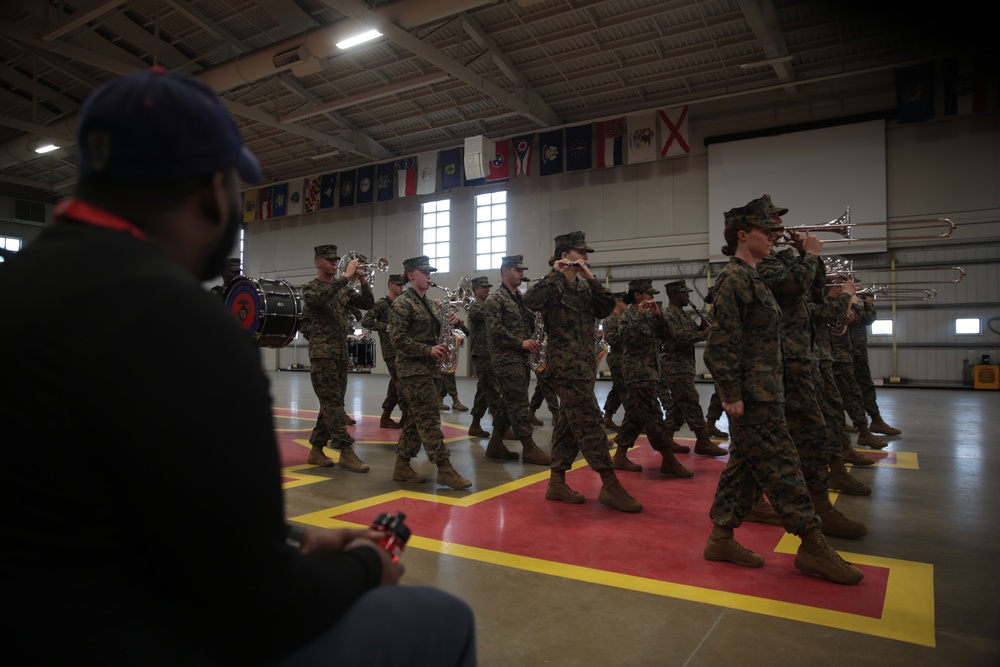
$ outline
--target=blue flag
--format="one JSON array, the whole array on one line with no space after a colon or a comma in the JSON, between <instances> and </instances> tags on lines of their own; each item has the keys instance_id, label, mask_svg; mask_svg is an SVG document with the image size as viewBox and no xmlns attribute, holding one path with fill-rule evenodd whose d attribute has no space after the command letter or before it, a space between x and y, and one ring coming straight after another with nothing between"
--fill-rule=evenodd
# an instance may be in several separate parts
<instances>
[{"instance_id":1,"label":"blue flag","mask_svg":"<svg viewBox=\"0 0 1000 667\"><path fill-rule=\"evenodd\" d=\"M588 124L566 128L566 170L586 170L592 167L593 144L592 139L592 125Z\"/></svg>"},{"instance_id":2,"label":"blue flag","mask_svg":"<svg viewBox=\"0 0 1000 667\"><path fill-rule=\"evenodd\" d=\"M377 165L377 197L378 201L388 201L393 199L394 195L394 190L395 162L391 161Z\"/></svg>"},{"instance_id":3,"label":"blue flag","mask_svg":"<svg viewBox=\"0 0 1000 667\"><path fill-rule=\"evenodd\" d=\"M287 214L288 198L288 182L274 186L274 200L272 208L273 212L273 217L285 216Z\"/></svg>"},{"instance_id":4,"label":"blue flag","mask_svg":"<svg viewBox=\"0 0 1000 667\"><path fill-rule=\"evenodd\" d=\"M370 165L357 169L356 194L355 200L357 204L371 203L373 199L375 187L375 165Z\"/></svg>"},{"instance_id":5,"label":"blue flag","mask_svg":"<svg viewBox=\"0 0 1000 667\"><path fill-rule=\"evenodd\" d=\"M563 129L552 131L538 134L539 142L539 147L540 175L545 176L563 172Z\"/></svg>"},{"instance_id":6,"label":"blue flag","mask_svg":"<svg viewBox=\"0 0 1000 667\"><path fill-rule=\"evenodd\" d=\"M340 208L353 206L355 202L355 192L357 173L356 169L348 171L340 172L339 177L339 204Z\"/></svg>"},{"instance_id":7,"label":"blue flag","mask_svg":"<svg viewBox=\"0 0 1000 667\"><path fill-rule=\"evenodd\" d=\"M463 159L464 150L461 146L453 149L440 152L441 168L441 189L450 189L462 186L464 168Z\"/></svg>"},{"instance_id":8,"label":"blue flag","mask_svg":"<svg viewBox=\"0 0 1000 667\"><path fill-rule=\"evenodd\" d=\"M320 195L320 207L321 209L334 207L335 203L336 185L336 173L331 174L325 174L321 176Z\"/></svg>"}]
</instances>

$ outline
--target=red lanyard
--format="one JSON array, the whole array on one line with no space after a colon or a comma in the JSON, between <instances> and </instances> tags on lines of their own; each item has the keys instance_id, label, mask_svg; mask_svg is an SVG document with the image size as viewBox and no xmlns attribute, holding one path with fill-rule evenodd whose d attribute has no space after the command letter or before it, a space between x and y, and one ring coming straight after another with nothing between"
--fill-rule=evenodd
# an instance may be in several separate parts
<instances>
[{"instance_id":1,"label":"red lanyard","mask_svg":"<svg viewBox=\"0 0 1000 667\"><path fill-rule=\"evenodd\" d=\"M70 198L62 201L57 205L54 211L54 218L59 222L65 222L70 220L118 231L126 231L138 239L144 241L148 240L146 233L130 222L80 200L75 198Z\"/></svg>"}]
</instances>

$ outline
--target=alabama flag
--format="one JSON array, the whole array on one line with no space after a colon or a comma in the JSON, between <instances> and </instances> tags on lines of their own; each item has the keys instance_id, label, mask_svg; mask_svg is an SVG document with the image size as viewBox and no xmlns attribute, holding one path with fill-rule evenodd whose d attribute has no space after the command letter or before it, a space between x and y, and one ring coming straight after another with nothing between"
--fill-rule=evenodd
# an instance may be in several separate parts
<instances>
[{"instance_id":1,"label":"alabama flag","mask_svg":"<svg viewBox=\"0 0 1000 667\"><path fill-rule=\"evenodd\" d=\"M623 143L624 139L624 117L595 123L597 144L596 151L596 163L598 168L603 168L622 165L624 161Z\"/></svg>"},{"instance_id":2,"label":"alabama flag","mask_svg":"<svg viewBox=\"0 0 1000 667\"><path fill-rule=\"evenodd\" d=\"M530 176L530 169L533 152L533 141L534 135L527 135L519 137L515 137L511 139L511 146L514 154L513 158L514 166L513 176L523 175Z\"/></svg>"},{"instance_id":3,"label":"alabama flag","mask_svg":"<svg viewBox=\"0 0 1000 667\"><path fill-rule=\"evenodd\" d=\"M690 147L688 141L688 106L686 105L679 109L660 110L658 114L660 121L660 135L663 141L660 153L661 157L680 155L686 155L690 153Z\"/></svg>"}]
</instances>

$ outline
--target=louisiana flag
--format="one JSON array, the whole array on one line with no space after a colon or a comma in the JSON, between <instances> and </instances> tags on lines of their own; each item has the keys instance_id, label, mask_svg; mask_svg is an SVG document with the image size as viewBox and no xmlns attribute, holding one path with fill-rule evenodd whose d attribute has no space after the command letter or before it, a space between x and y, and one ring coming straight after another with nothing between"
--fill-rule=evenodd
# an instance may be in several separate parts
<instances>
[{"instance_id":1,"label":"louisiana flag","mask_svg":"<svg viewBox=\"0 0 1000 667\"><path fill-rule=\"evenodd\" d=\"M485 180L489 182L509 179L509 154L511 142L507 139L495 142L495 154L489 165L489 172L486 176Z\"/></svg>"},{"instance_id":2,"label":"louisiana flag","mask_svg":"<svg viewBox=\"0 0 1000 667\"><path fill-rule=\"evenodd\" d=\"M547 132L539 133L540 159L540 168L539 172L541 176L545 176L563 172L563 129Z\"/></svg>"},{"instance_id":3,"label":"louisiana flag","mask_svg":"<svg viewBox=\"0 0 1000 667\"><path fill-rule=\"evenodd\" d=\"M463 148L460 147L440 152L441 164L441 185L442 189L450 189L462 186L463 158Z\"/></svg>"},{"instance_id":4,"label":"louisiana flag","mask_svg":"<svg viewBox=\"0 0 1000 667\"><path fill-rule=\"evenodd\" d=\"M259 194L259 190L255 188L243 192L243 222L252 222L256 220L257 204Z\"/></svg>"},{"instance_id":5,"label":"louisiana flag","mask_svg":"<svg viewBox=\"0 0 1000 667\"><path fill-rule=\"evenodd\" d=\"M377 165L377 188L378 192L377 197L378 201L387 201L392 200L394 195L395 173L395 162L388 162Z\"/></svg>"},{"instance_id":6,"label":"louisiana flag","mask_svg":"<svg viewBox=\"0 0 1000 667\"><path fill-rule=\"evenodd\" d=\"M373 199L375 186L375 168L373 164L368 166L357 169L356 192L356 204L372 203Z\"/></svg>"},{"instance_id":7,"label":"louisiana flag","mask_svg":"<svg viewBox=\"0 0 1000 667\"><path fill-rule=\"evenodd\" d=\"M592 168L592 125L588 124L566 128L566 170L586 170Z\"/></svg>"},{"instance_id":8,"label":"louisiana flag","mask_svg":"<svg viewBox=\"0 0 1000 667\"><path fill-rule=\"evenodd\" d=\"M526 176L530 176L530 169L533 152L533 139L534 135L526 135L519 137L515 137L511 139L511 146L513 151L514 171L513 176L515 177L522 174Z\"/></svg>"},{"instance_id":9,"label":"louisiana flag","mask_svg":"<svg viewBox=\"0 0 1000 667\"><path fill-rule=\"evenodd\" d=\"M261 188L257 214L257 218L261 220L270 219L273 215L272 211L273 195L273 186L266 186L268 187Z\"/></svg>"},{"instance_id":10,"label":"louisiana flag","mask_svg":"<svg viewBox=\"0 0 1000 667\"><path fill-rule=\"evenodd\" d=\"M624 118L618 118L595 123L595 130L597 142L596 153L596 164L598 168L603 168L624 165L623 139L624 131Z\"/></svg>"}]
</instances>

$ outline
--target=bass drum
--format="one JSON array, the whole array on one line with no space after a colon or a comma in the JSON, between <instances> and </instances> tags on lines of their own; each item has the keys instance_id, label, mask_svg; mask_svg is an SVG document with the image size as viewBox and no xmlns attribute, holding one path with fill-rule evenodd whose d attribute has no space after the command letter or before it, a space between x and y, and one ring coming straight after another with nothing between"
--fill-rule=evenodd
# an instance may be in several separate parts
<instances>
[{"instance_id":1,"label":"bass drum","mask_svg":"<svg viewBox=\"0 0 1000 667\"><path fill-rule=\"evenodd\" d=\"M251 334L252 338L259 346L277 348L286 346L294 339L302 318L302 299L297 289L284 280L256 279L245 277L238 277L226 285L225 298L227 306L242 327Z\"/></svg>"}]
</instances>

